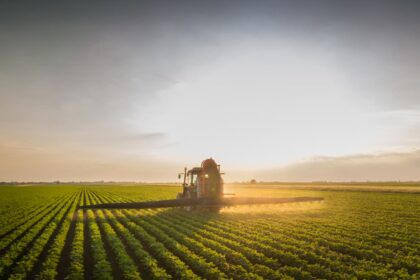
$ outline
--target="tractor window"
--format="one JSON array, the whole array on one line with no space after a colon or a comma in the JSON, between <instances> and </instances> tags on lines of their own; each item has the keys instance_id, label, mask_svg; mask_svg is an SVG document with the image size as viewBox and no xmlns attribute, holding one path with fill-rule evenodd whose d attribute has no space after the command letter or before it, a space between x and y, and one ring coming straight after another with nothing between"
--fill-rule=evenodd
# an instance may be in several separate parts
<instances>
[{"instance_id":1,"label":"tractor window","mask_svg":"<svg viewBox=\"0 0 420 280\"><path fill-rule=\"evenodd\" d=\"M197 182L198 174L193 174L192 177L192 182L191 180L192 184L196 184Z\"/></svg>"}]
</instances>

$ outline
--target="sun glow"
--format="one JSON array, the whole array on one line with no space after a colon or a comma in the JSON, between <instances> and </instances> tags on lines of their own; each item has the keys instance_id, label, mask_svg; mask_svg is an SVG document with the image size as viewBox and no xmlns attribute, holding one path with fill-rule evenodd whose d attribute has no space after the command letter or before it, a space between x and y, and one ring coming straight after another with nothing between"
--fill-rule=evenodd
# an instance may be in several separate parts
<instances>
[{"instance_id":1,"label":"sun glow","mask_svg":"<svg viewBox=\"0 0 420 280\"><path fill-rule=\"evenodd\" d=\"M374 123L375 114L366 113L368 104L363 103L354 93L352 87L344 77L340 75L339 66L328 51L315 50L291 45L281 41L250 43L239 50L227 50L216 59L190 68L179 75L177 84L158 93L156 105L141 113L147 119L147 123L141 123L150 129L157 128L169 135L171 143L164 151L173 158L187 157L191 159L212 156L223 159L236 166L247 167L264 167L282 164L320 154L327 155L351 154L357 152L370 151L378 147L378 140L385 134Z\"/></svg>"},{"instance_id":2,"label":"sun glow","mask_svg":"<svg viewBox=\"0 0 420 280\"><path fill-rule=\"evenodd\" d=\"M310 211L312 212L320 210L324 208L325 203L321 201L319 202L309 202L295 203L281 204L275 205L277 204L261 205L248 205L222 208L219 213L229 213L257 215L257 217L261 218L261 214L272 215L277 215L280 213L286 213L284 214L293 213L306 212Z\"/></svg>"}]
</instances>

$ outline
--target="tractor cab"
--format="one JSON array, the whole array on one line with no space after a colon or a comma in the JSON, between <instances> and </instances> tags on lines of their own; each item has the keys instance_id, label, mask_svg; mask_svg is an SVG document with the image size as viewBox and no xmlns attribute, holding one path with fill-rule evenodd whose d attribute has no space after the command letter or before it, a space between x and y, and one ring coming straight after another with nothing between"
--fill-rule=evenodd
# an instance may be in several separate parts
<instances>
[{"instance_id":1,"label":"tractor cab","mask_svg":"<svg viewBox=\"0 0 420 280\"><path fill-rule=\"evenodd\" d=\"M177 198L207 198L218 199L223 197L223 180L221 176L220 169L220 165L217 165L215 161L211 158L202 161L201 167L195 167L187 171L187 168L184 169L184 172L179 174L179 179L183 175L184 179L183 188L183 192L178 194Z\"/></svg>"}]
</instances>

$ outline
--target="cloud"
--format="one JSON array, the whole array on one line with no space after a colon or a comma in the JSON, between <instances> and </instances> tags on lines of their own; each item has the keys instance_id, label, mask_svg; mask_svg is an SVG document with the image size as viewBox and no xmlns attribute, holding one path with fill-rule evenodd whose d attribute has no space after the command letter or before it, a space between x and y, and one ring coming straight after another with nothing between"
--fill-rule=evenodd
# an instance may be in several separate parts
<instances>
[{"instance_id":1,"label":"cloud","mask_svg":"<svg viewBox=\"0 0 420 280\"><path fill-rule=\"evenodd\" d=\"M182 170L183 164L176 162L159 158L149 154L121 155L117 156L107 153L88 152L80 153L70 151L49 149L49 150L26 147L8 146L0 145L0 181L51 181L55 180L68 181L95 181L99 180L114 181L148 181L155 182L176 181L177 173Z\"/></svg>"},{"instance_id":2,"label":"cloud","mask_svg":"<svg viewBox=\"0 0 420 280\"><path fill-rule=\"evenodd\" d=\"M81 153L53 149L47 150L39 148L1 145L0 150L0 181L8 181L15 180L28 181L32 180L37 181L65 180L70 181L86 180L143 181L160 182L164 181L171 182L176 182L176 175L186 164L191 167L191 163L163 159L150 153L126 154L113 155L109 153L98 153L93 151ZM420 150L416 149L409 152L392 152L372 154L360 154L337 157L319 156L303 161L291 164L278 168L274 168L247 170L227 165L221 166L227 174L225 177L226 181L245 181L254 178L260 181L394 181L398 180L405 181L411 181L420 180ZM158 135L148 135L152 138L162 138Z\"/></svg>"},{"instance_id":3,"label":"cloud","mask_svg":"<svg viewBox=\"0 0 420 280\"><path fill-rule=\"evenodd\" d=\"M168 160L197 161L210 154L227 162L237 170L246 166L271 166L315 154L345 154L392 146L419 147L420 136L418 112L420 104L420 86L418 76L420 69L419 3L412 1L181 1L128 1L123 4L116 1L44 1L22 5L18 0L0 4L0 131L3 157L0 161L0 175L4 178L71 178L95 178L99 177L151 179L164 180L172 167ZM257 174L263 180L295 180L387 178L412 178L418 162L412 158L381 154L368 158L317 158L282 168L263 171ZM254 173L243 171L232 171L240 179Z\"/></svg>"},{"instance_id":4,"label":"cloud","mask_svg":"<svg viewBox=\"0 0 420 280\"><path fill-rule=\"evenodd\" d=\"M392 181L399 180L403 181L416 180L420 180L420 150L416 149L410 152L395 152L372 154L360 154L337 157L321 156L315 157L311 159L284 166L285 167L255 171L253 175L258 179L266 181Z\"/></svg>"}]
</instances>

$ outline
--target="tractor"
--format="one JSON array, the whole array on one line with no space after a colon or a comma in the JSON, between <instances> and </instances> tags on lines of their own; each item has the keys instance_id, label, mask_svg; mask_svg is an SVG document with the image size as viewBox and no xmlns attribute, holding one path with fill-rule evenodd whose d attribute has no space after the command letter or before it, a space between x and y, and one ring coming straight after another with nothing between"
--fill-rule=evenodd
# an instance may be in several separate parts
<instances>
[{"instance_id":1,"label":"tractor","mask_svg":"<svg viewBox=\"0 0 420 280\"><path fill-rule=\"evenodd\" d=\"M178 194L177 199L195 199L206 198L219 199L223 198L223 180L221 176L224 174L220 172L220 166L211 158L202 161L201 167L195 167L187 171L187 168L185 168L183 173L179 173L178 176L179 180L183 175L183 192Z\"/></svg>"},{"instance_id":2,"label":"tractor","mask_svg":"<svg viewBox=\"0 0 420 280\"><path fill-rule=\"evenodd\" d=\"M114 203L108 203L85 206L81 208L112 208L110 209L121 208L125 209L132 208L138 209L155 208L165 208L180 207L188 210L205 208L218 209L225 207L244 205L279 204L285 203L304 202L323 201L322 197L231 197L224 197L231 194L227 194L223 192L223 180L221 176L220 167L212 158L203 160L201 167L195 167L189 170L184 167L184 172L177 175L180 180L183 176L182 193L178 193L176 199L153 201Z\"/></svg>"}]
</instances>

